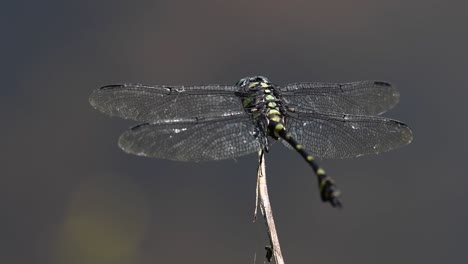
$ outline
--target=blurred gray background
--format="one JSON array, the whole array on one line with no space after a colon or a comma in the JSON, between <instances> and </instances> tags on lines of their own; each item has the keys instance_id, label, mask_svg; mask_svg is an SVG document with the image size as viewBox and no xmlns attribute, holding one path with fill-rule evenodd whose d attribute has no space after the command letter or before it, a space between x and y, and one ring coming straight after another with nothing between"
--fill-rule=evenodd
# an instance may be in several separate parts
<instances>
[{"instance_id":1,"label":"blurred gray background","mask_svg":"<svg viewBox=\"0 0 468 264\"><path fill-rule=\"evenodd\" d=\"M0 263L252 263L256 253L258 263L263 263L263 247L267 242L263 222L252 224L255 195L257 155L219 162L183 163L130 156L118 149L116 142L120 133L136 123L108 117L94 110L87 102L92 90L106 84L133 82L149 84L179 84L234 83L243 76L264 75L277 84L304 81L340 82L373 79L387 80L397 85L401 94L400 104L385 115L408 123L416 136L413 143L404 148L380 155L347 160L323 160L322 164L342 190L343 211L321 203L312 171L299 155L277 143L267 156L267 173L274 214L286 263L465 263L467 259L468 227L466 157L468 40L466 6L463 1L422 0L406 1L337 0L331 1L279 0L203 1L50 1L9 1L2 4L0 19L1 38L0 87L1 145L0 210Z\"/></svg>"}]
</instances>

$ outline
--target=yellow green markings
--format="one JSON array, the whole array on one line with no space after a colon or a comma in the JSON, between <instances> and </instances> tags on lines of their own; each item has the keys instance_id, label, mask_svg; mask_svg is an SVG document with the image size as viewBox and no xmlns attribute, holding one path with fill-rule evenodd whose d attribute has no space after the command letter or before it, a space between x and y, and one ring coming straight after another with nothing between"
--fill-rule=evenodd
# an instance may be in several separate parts
<instances>
[{"instance_id":1,"label":"yellow green markings","mask_svg":"<svg viewBox=\"0 0 468 264\"><path fill-rule=\"evenodd\" d=\"M269 102L268 105L268 107L273 108L277 106L278 105L274 102Z\"/></svg>"},{"instance_id":2,"label":"yellow green markings","mask_svg":"<svg viewBox=\"0 0 468 264\"><path fill-rule=\"evenodd\" d=\"M274 127L274 136L279 138L280 137L279 134L284 128L283 124L279 123Z\"/></svg>"},{"instance_id":3,"label":"yellow green markings","mask_svg":"<svg viewBox=\"0 0 468 264\"><path fill-rule=\"evenodd\" d=\"M307 161L313 161L314 159L314 157L310 155L309 155L306 157Z\"/></svg>"},{"instance_id":4,"label":"yellow green markings","mask_svg":"<svg viewBox=\"0 0 468 264\"><path fill-rule=\"evenodd\" d=\"M325 170L321 168L317 169L316 173L318 176L322 175L326 175Z\"/></svg>"},{"instance_id":5,"label":"yellow green markings","mask_svg":"<svg viewBox=\"0 0 468 264\"><path fill-rule=\"evenodd\" d=\"M272 115L274 116L270 117L271 120L275 122L280 122L281 121L281 117L277 115Z\"/></svg>"},{"instance_id":6,"label":"yellow green markings","mask_svg":"<svg viewBox=\"0 0 468 264\"><path fill-rule=\"evenodd\" d=\"M325 186L327 182L331 182L329 183L333 184L333 180L332 182L331 178L327 177L326 176L325 170L321 168L318 168L316 172L316 174L319 178L320 180L319 185L319 189L322 190Z\"/></svg>"},{"instance_id":7,"label":"yellow green markings","mask_svg":"<svg viewBox=\"0 0 468 264\"><path fill-rule=\"evenodd\" d=\"M244 99L243 102L243 107L247 107L253 100L253 98L250 98L248 97Z\"/></svg>"},{"instance_id":8,"label":"yellow green markings","mask_svg":"<svg viewBox=\"0 0 468 264\"><path fill-rule=\"evenodd\" d=\"M268 115L271 115L269 116L274 115L280 115L280 112L279 111L275 109L271 109L270 111L269 109Z\"/></svg>"},{"instance_id":9,"label":"yellow green markings","mask_svg":"<svg viewBox=\"0 0 468 264\"><path fill-rule=\"evenodd\" d=\"M271 90L270 89L266 89L265 88L264 93L267 94L271 93Z\"/></svg>"},{"instance_id":10,"label":"yellow green markings","mask_svg":"<svg viewBox=\"0 0 468 264\"><path fill-rule=\"evenodd\" d=\"M288 132L285 136L286 141L287 140L290 140L292 137L291 133Z\"/></svg>"},{"instance_id":11,"label":"yellow green markings","mask_svg":"<svg viewBox=\"0 0 468 264\"><path fill-rule=\"evenodd\" d=\"M283 124L279 123L275 126L274 130L278 132L284 129L284 128Z\"/></svg>"},{"instance_id":12,"label":"yellow green markings","mask_svg":"<svg viewBox=\"0 0 468 264\"><path fill-rule=\"evenodd\" d=\"M249 89L253 88L259 84L259 82L253 82L251 83L250 83L248 87Z\"/></svg>"},{"instance_id":13,"label":"yellow green markings","mask_svg":"<svg viewBox=\"0 0 468 264\"><path fill-rule=\"evenodd\" d=\"M302 150L303 148L304 147L300 144L297 144L295 147L296 150Z\"/></svg>"},{"instance_id":14,"label":"yellow green markings","mask_svg":"<svg viewBox=\"0 0 468 264\"><path fill-rule=\"evenodd\" d=\"M270 87L270 85L266 83L262 82L260 83L261 87L267 88L265 87Z\"/></svg>"},{"instance_id":15,"label":"yellow green markings","mask_svg":"<svg viewBox=\"0 0 468 264\"><path fill-rule=\"evenodd\" d=\"M265 99L268 101L272 101L276 99L275 97L269 94L270 95L265 96Z\"/></svg>"}]
</instances>

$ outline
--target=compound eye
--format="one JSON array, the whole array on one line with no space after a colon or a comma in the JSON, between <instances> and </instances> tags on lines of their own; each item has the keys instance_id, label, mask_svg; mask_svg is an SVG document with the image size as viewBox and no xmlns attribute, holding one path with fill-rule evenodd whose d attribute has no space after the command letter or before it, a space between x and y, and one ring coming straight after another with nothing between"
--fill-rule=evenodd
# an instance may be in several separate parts
<instances>
[{"instance_id":1,"label":"compound eye","mask_svg":"<svg viewBox=\"0 0 468 264\"><path fill-rule=\"evenodd\" d=\"M268 79L266 77L262 76L254 76L256 77L252 77L248 80L251 82L257 82L266 83L270 83Z\"/></svg>"},{"instance_id":2,"label":"compound eye","mask_svg":"<svg viewBox=\"0 0 468 264\"><path fill-rule=\"evenodd\" d=\"M258 80L259 78L261 82L266 83L270 83L268 79L266 77L262 76L258 76Z\"/></svg>"},{"instance_id":3,"label":"compound eye","mask_svg":"<svg viewBox=\"0 0 468 264\"><path fill-rule=\"evenodd\" d=\"M247 82L247 78L243 78L239 80L236 84L238 86L245 86L246 82Z\"/></svg>"},{"instance_id":4,"label":"compound eye","mask_svg":"<svg viewBox=\"0 0 468 264\"><path fill-rule=\"evenodd\" d=\"M257 76L253 77L251 77L249 78L249 82L258 82L262 80Z\"/></svg>"}]
</instances>

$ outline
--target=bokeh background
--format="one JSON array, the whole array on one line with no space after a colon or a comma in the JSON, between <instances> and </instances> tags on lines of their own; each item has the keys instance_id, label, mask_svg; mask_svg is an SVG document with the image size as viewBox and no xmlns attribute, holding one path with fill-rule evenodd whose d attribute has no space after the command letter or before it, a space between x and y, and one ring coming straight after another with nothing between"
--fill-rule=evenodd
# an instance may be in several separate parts
<instances>
[{"instance_id":1,"label":"bokeh background","mask_svg":"<svg viewBox=\"0 0 468 264\"><path fill-rule=\"evenodd\" d=\"M130 156L119 150L116 143L118 135L135 123L105 116L88 105L88 97L94 88L113 83L178 84L234 83L243 76L264 75L277 84L304 81L342 82L369 79L390 80L401 92L401 104L385 115L408 123L416 135L413 143L404 148L380 155L347 160L323 160L322 165L334 177L343 193L344 210L337 210L320 202L315 180L308 165L295 153L277 143L267 157L267 173L274 214L286 263L464 263L468 257L468 204L466 163L467 153L467 116L468 23L466 1L419 0L401 1L342 0L322 1L291 0L189 1L19 1L2 2L0 21L1 34L0 89L1 145L0 210L0 263L255 263L263 263L264 246L267 242L263 222L253 224L257 159L255 155L219 162L183 163Z\"/></svg>"}]
</instances>

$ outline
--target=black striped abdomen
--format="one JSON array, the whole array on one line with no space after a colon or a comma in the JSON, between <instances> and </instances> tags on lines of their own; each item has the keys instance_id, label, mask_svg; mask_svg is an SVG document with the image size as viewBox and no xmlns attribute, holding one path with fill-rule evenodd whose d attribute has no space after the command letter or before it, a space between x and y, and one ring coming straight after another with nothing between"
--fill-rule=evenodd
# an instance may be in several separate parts
<instances>
[{"instance_id":1,"label":"black striped abdomen","mask_svg":"<svg viewBox=\"0 0 468 264\"><path fill-rule=\"evenodd\" d=\"M333 180L328 176L326 174L325 170L319 166L314 157L306 152L301 144L294 139L291 134L286 129L283 123L269 119L269 123L268 128L270 136L276 139L281 138L290 144L306 161L313 169L318 179L319 188L321 196L322 201L331 203L333 207L341 207L340 201L338 200L339 192Z\"/></svg>"}]
</instances>

